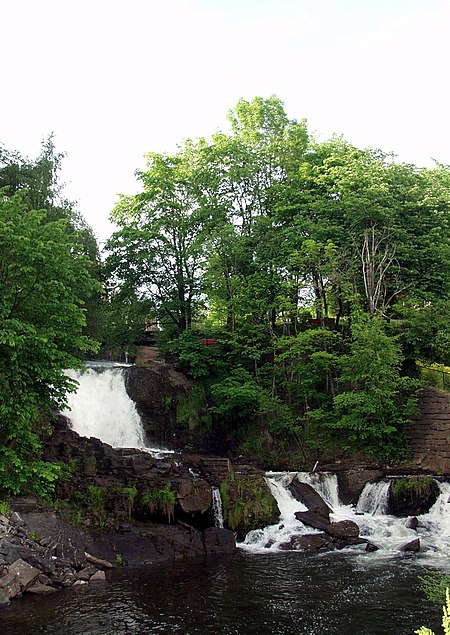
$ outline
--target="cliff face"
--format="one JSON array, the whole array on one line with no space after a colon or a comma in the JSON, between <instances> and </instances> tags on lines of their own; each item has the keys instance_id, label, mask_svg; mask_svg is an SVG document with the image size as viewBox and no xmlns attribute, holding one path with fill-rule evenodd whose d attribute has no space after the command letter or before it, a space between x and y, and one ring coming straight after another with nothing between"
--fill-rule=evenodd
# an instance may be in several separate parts
<instances>
[{"instance_id":1,"label":"cliff face","mask_svg":"<svg viewBox=\"0 0 450 635\"><path fill-rule=\"evenodd\" d=\"M179 405L187 400L192 389L192 383L182 374L174 370L171 366L156 362L148 362L146 366L136 366L128 368L125 373L125 384L128 395L135 403L142 420L148 443L152 445L162 445L170 449L177 448L185 442L185 433L189 428L179 417Z\"/></svg>"}]
</instances>

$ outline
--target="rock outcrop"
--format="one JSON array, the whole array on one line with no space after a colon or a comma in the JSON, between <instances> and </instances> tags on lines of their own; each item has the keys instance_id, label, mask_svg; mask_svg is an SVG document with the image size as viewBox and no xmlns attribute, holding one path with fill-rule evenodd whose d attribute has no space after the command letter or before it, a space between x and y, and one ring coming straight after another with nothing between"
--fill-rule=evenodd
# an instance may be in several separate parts
<instances>
[{"instance_id":1,"label":"rock outcrop","mask_svg":"<svg viewBox=\"0 0 450 635\"><path fill-rule=\"evenodd\" d=\"M19 498L11 501L13 507L24 510L19 513L15 511L9 518L0 514L0 606L6 606L13 598L25 593L48 594L65 587L106 582L106 571L115 566L139 566L191 557L204 557L208 555L230 553L236 549L234 535L230 530L213 527L201 531L182 522L172 525L133 522L108 530L68 524L58 512L41 508L35 499L29 497L23 501Z\"/></svg>"},{"instance_id":2,"label":"rock outcrop","mask_svg":"<svg viewBox=\"0 0 450 635\"><path fill-rule=\"evenodd\" d=\"M329 515L331 510L319 494L309 485L294 479L289 488L293 495L304 505L310 508L306 511L297 511L294 516L305 525L320 530L321 533L309 534L300 534L292 536L289 541L280 545L280 549L291 550L310 551L343 549L351 545L365 544L367 552L377 550L376 546L371 544L368 540L359 536L360 528L353 520L343 520L335 522L330 522Z\"/></svg>"},{"instance_id":3,"label":"rock outcrop","mask_svg":"<svg viewBox=\"0 0 450 635\"><path fill-rule=\"evenodd\" d=\"M294 498L307 507L309 511L319 515L329 521L329 517L331 510L324 500L321 497L313 488L310 484L300 482L296 476L290 484L288 488L292 494Z\"/></svg>"},{"instance_id":4,"label":"rock outcrop","mask_svg":"<svg viewBox=\"0 0 450 635\"><path fill-rule=\"evenodd\" d=\"M178 449L190 440L189 432L197 425L197 416L193 410L189 416L182 412L182 405L188 401L193 384L181 373L174 370L172 366L163 363L153 362L141 367L136 365L125 370L125 385L128 395L135 403L141 418L147 438L148 444Z\"/></svg>"}]
</instances>

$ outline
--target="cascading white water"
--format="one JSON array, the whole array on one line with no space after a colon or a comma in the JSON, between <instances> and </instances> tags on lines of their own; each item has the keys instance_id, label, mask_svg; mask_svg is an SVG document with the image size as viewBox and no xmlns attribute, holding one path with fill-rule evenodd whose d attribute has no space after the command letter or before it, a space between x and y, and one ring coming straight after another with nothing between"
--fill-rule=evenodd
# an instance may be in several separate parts
<instances>
[{"instance_id":1,"label":"cascading white water","mask_svg":"<svg viewBox=\"0 0 450 635\"><path fill-rule=\"evenodd\" d=\"M353 520L360 528L360 536L367 539L378 547L378 551L363 556L373 559L388 557L399 553L400 547L419 537L421 545L420 556L437 565L450 556L450 483L439 483L440 494L435 504L429 512L418 517L419 523L417 530L410 529L406 523L406 519L386 514L389 480L366 485L356 508L350 505L344 505L339 501L336 475L329 473L268 473L266 480L278 504L280 515L279 523L249 533L244 542L239 545L242 549L252 552L261 552L276 551L294 535L316 534L320 531L306 526L295 518L295 511L305 511L305 507L293 497L287 487L295 476L302 482L310 484L322 497L332 509L330 520L334 522L342 520ZM362 553L363 546L348 547L351 552Z\"/></svg>"},{"instance_id":2,"label":"cascading white water","mask_svg":"<svg viewBox=\"0 0 450 635\"><path fill-rule=\"evenodd\" d=\"M387 513L390 482L388 481L381 481L374 483L366 483L357 503L356 511L359 513L368 513L373 515L378 514L383 514Z\"/></svg>"},{"instance_id":3,"label":"cascading white water","mask_svg":"<svg viewBox=\"0 0 450 635\"><path fill-rule=\"evenodd\" d=\"M222 501L220 491L217 487L212 487L212 508L214 524L215 527L222 528L224 527L224 522Z\"/></svg>"},{"instance_id":4,"label":"cascading white water","mask_svg":"<svg viewBox=\"0 0 450 635\"><path fill-rule=\"evenodd\" d=\"M68 408L62 413L69 418L75 431L82 436L95 437L114 447L142 448L145 444L141 420L134 403L127 394L124 383L123 368L117 365L105 364L92 364L82 372L70 370L66 371L66 375L80 383L77 392L68 395Z\"/></svg>"}]
</instances>

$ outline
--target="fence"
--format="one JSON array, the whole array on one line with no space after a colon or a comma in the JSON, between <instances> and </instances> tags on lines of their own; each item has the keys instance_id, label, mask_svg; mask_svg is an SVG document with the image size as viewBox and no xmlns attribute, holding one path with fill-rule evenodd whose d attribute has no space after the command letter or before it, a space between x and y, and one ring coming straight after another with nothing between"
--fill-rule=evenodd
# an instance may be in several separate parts
<instances>
[{"instance_id":1,"label":"fence","mask_svg":"<svg viewBox=\"0 0 450 635\"><path fill-rule=\"evenodd\" d=\"M450 372L437 368L429 367L420 365L420 375L427 385L438 389L450 393Z\"/></svg>"}]
</instances>

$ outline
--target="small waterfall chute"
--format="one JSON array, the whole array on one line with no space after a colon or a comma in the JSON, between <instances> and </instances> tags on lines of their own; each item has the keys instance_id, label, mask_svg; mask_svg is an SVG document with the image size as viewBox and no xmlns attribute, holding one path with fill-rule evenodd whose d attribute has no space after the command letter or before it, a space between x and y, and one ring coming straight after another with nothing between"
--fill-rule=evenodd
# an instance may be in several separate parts
<instances>
[{"instance_id":1,"label":"small waterfall chute","mask_svg":"<svg viewBox=\"0 0 450 635\"><path fill-rule=\"evenodd\" d=\"M219 488L213 486L212 491L212 510L213 516L214 526L219 528L223 528L224 526L223 506Z\"/></svg>"},{"instance_id":2,"label":"small waterfall chute","mask_svg":"<svg viewBox=\"0 0 450 635\"><path fill-rule=\"evenodd\" d=\"M381 514L386 514L388 509L389 492L390 486L390 481L386 480L382 480L374 483L366 483L357 503L356 510L359 513L367 513L372 515Z\"/></svg>"}]
</instances>

